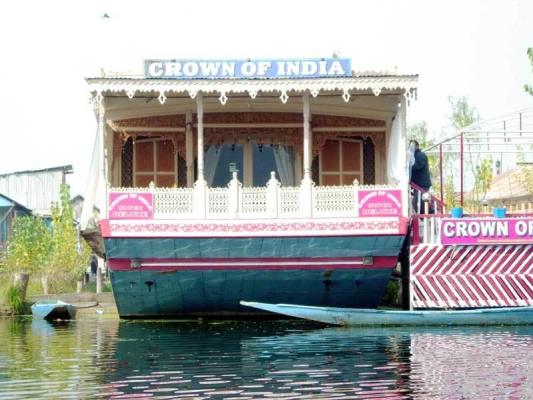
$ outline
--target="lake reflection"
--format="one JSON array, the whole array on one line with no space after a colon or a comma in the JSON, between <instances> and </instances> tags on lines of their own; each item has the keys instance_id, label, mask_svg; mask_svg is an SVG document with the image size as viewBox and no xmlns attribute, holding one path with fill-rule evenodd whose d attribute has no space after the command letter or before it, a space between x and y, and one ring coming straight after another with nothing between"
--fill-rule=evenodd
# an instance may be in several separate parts
<instances>
[{"instance_id":1,"label":"lake reflection","mask_svg":"<svg viewBox=\"0 0 533 400\"><path fill-rule=\"evenodd\" d=\"M84 321L52 325L43 321L1 319L0 324L0 399L31 398L131 398L136 397L200 399L310 398L314 399L417 398L477 398L533 398L533 327L500 328L368 329L324 328L297 321L239 322L146 322Z\"/></svg>"}]
</instances>

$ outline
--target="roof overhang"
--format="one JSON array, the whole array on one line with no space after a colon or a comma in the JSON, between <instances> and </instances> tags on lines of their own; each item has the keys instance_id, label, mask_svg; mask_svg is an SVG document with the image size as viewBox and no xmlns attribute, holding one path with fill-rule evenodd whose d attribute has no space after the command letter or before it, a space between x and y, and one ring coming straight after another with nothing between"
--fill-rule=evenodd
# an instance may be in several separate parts
<instances>
[{"instance_id":1,"label":"roof overhang","mask_svg":"<svg viewBox=\"0 0 533 400\"><path fill-rule=\"evenodd\" d=\"M168 97L175 95L187 95L194 99L198 93L216 94L221 103L225 104L230 94L248 94L252 99L261 94L277 93L284 104L290 96L308 93L315 98L323 92L338 93L347 103L351 96L359 92L368 92L378 96L382 93L394 91L402 93L408 102L416 96L418 75L377 75L375 76L361 76L326 78L270 79L207 79L185 80L129 78L86 78L87 82L94 100L100 102L106 96L126 96L130 98L140 95L153 94L162 105Z\"/></svg>"}]
</instances>

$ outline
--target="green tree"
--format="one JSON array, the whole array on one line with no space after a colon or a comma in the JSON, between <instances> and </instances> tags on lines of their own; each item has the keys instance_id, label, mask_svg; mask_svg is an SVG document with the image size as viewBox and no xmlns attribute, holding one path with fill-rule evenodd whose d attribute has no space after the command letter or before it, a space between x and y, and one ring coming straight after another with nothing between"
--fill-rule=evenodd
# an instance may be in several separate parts
<instances>
[{"instance_id":1,"label":"green tree","mask_svg":"<svg viewBox=\"0 0 533 400\"><path fill-rule=\"evenodd\" d=\"M526 162L523 150L521 146L518 146L517 163L520 169L520 182L522 186L526 189L527 193L533 194L533 164ZM533 151L533 146L530 146L529 151Z\"/></svg>"},{"instance_id":2,"label":"green tree","mask_svg":"<svg viewBox=\"0 0 533 400\"><path fill-rule=\"evenodd\" d=\"M78 232L74 223L73 210L70 200L69 185L63 184L60 190L60 202L52 205L51 209L52 213L52 236L49 256L41 271L41 277L44 293L48 292L48 285L51 277L53 277L53 283L60 288L62 284L78 280L83 271L88 264L90 255L90 250L85 241L80 240Z\"/></svg>"},{"instance_id":3,"label":"green tree","mask_svg":"<svg viewBox=\"0 0 533 400\"><path fill-rule=\"evenodd\" d=\"M14 274L15 278L15 285L18 287L21 301L24 301L29 278L31 274L39 273L42 267L46 265L47 259L51 246L51 233L42 218L34 216L18 216L13 221L13 231L12 235L7 242L7 249L5 261L6 269Z\"/></svg>"},{"instance_id":4,"label":"green tree","mask_svg":"<svg viewBox=\"0 0 533 400\"><path fill-rule=\"evenodd\" d=\"M527 53L532 70L533 70L533 48L528 48L527 51ZM533 86L529 84L524 84L524 87L525 91L531 95L533 95Z\"/></svg>"},{"instance_id":5,"label":"green tree","mask_svg":"<svg viewBox=\"0 0 533 400\"><path fill-rule=\"evenodd\" d=\"M47 256L50 249L51 241L50 231L45 224L42 218L34 216L18 216L13 221L13 233L7 244L7 250L6 265L12 271L31 273L38 272L41 267L46 261Z\"/></svg>"},{"instance_id":6,"label":"green tree","mask_svg":"<svg viewBox=\"0 0 533 400\"><path fill-rule=\"evenodd\" d=\"M465 149L464 167L469 169L474 179L474 187L468 203L468 208L478 207L479 197L477 182L486 182L487 174L486 168L480 169L478 167L481 163L481 149L479 139L475 138L468 138L465 142ZM450 96L448 100L451 111L449 119L451 125L455 130L459 132L465 128L471 126L480 120L479 112L474 106L470 104L467 98L463 96L457 98ZM449 190L454 188L453 181L447 185ZM455 199L455 194L447 197ZM492 179L492 171L489 178ZM490 186L490 182L487 184Z\"/></svg>"},{"instance_id":7,"label":"green tree","mask_svg":"<svg viewBox=\"0 0 533 400\"><path fill-rule=\"evenodd\" d=\"M419 143L421 150L433 144L433 140L429 136L428 129L426 121L421 121L414 123L410 124L407 128L407 135L410 140L415 140Z\"/></svg>"},{"instance_id":8,"label":"green tree","mask_svg":"<svg viewBox=\"0 0 533 400\"><path fill-rule=\"evenodd\" d=\"M487 193L491 185L493 177L492 157L488 156L482 159L480 163L476 165L475 170L475 177L474 190L473 192L474 196L473 200L478 209L480 205L480 201L484 200Z\"/></svg>"},{"instance_id":9,"label":"green tree","mask_svg":"<svg viewBox=\"0 0 533 400\"><path fill-rule=\"evenodd\" d=\"M479 121L479 112L474 106L470 105L467 98L463 96L456 98L449 95L448 100L451 111L449 118L451 124L453 128L458 131L475 123Z\"/></svg>"}]
</instances>

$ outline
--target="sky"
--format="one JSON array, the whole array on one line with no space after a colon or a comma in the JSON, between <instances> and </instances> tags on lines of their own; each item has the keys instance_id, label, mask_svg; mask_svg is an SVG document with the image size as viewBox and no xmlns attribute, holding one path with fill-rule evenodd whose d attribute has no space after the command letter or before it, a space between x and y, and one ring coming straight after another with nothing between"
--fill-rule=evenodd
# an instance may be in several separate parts
<instances>
[{"instance_id":1,"label":"sky","mask_svg":"<svg viewBox=\"0 0 533 400\"><path fill-rule=\"evenodd\" d=\"M75 168L71 178L72 194L84 193L96 130L95 120L84 78L98 76L102 68L109 71L141 71L143 59L220 59L329 57L334 53L351 59L353 70L394 71L419 75L418 99L408 110L408 122L427 121L430 131L438 135L447 124L448 96L466 96L485 119L533 106L533 98L522 90L525 83L533 83L533 75L526 53L528 47L533 47L533 0L473 1L433 1L383 0L361 1L272 1L267 2L207 0L187 1L139 1L103 0L81 1L3 1L0 7L0 87L3 92L0 98L0 173L70 164Z\"/></svg>"}]
</instances>

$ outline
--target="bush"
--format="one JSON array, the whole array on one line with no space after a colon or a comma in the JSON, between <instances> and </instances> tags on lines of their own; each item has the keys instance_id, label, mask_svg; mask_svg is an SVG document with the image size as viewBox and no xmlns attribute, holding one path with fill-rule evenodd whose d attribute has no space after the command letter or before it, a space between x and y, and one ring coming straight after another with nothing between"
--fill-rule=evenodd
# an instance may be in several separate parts
<instances>
[{"instance_id":1,"label":"bush","mask_svg":"<svg viewBox=\"0 0 533 400\"><path fill-rule=\"evenodd\" d=\"M23 297L20 288L15 286L11 286L6 290L5 297L5 302L6 304L14 315L19 315L28 314L30 310L28 304Z\"/></svg>"}]
</instances>

